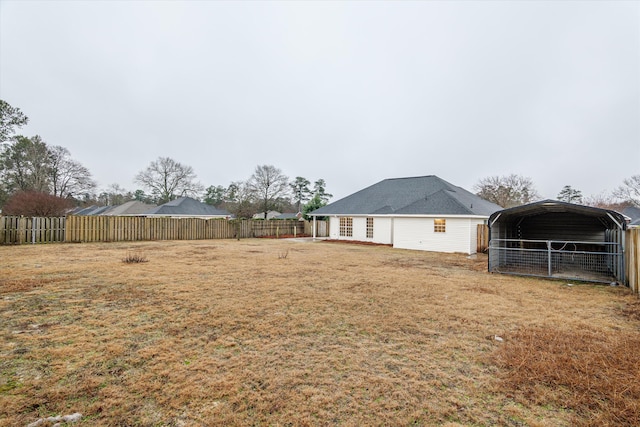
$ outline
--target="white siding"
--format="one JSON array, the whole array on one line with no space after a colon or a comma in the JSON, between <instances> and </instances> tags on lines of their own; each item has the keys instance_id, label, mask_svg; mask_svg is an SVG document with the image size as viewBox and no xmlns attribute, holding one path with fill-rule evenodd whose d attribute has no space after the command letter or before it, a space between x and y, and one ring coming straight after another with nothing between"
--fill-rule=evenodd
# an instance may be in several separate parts
<instances>
[{"instance_id":1,"label":"white siding","mask_svg":"<svg viewBox=\"0 0 640 427\"><path fill-rule=\"evenodd\" d=\"M339 233L340 225L339 218L337 217L333 216L329 217L329 231L330 229L329 237L332 239L338 239L340 238Z\"/></svg>"},{"instance_id":2,"label":"white siding","mask_svg":"<svg viewBox=\"0 0 640 427\"><path fill-rule=\"evenodd\" d=\"M352 240L363 241L370 240L366 238L366 217L353 217L353 233Z\"/></svg>"},{"instance_id":3,"label":"white siding","mask_svg":"<svg viewBox=\"0 0 640 427\"><path fill-rule=\"evenodd\" d=\"M373 242L381 244L393 244L393 225L394 219L392 218L374 217L374 229Z\"/></svg>"},{"instance_id":4,"label":"white siding","mask_svg":"<svg viewBox=\"0 0 640 427\"><path fill-rule=\"evenodd\" d=\"M330 239L361 241L367 241L384 244L392 244L392 230L393 218L386 218L374 217L374 232L373 239L366 237L366 217L353 217L353 236L349 237L345 236L340 236L340 217L331 216L329 219L330 223Z\"/></svg>"},{"instance_id":5,"label":"white siding","mask_svg":"<svg viewBox=\"0 0 640 427\"><path fill-rule=\"evenodd\" d=\"M353 237L340 236L340 217L329 217L330 225L330 239L366 241L383 244L392 244L395 248L419 250L442 252L472 254L476 252L477 244L477 225L485 222L480 218L465 218L439 217L446 219L446 233L434 233L434 218L414 217L374 217L374 235L372 239L366 237L366 217L353 217Z\"/></svg>"},{"instance_id":6,"label":"white siding","mask_svg":"<svg viewBox=\"0 0 640 427\"><path fill-rule=\"evenodd\" d=\"M405 217L403 218L395 218L393 230L395 248L455 253L454 252L471 254L476 252L476 230L477 224L484 222L480 219L441 217L446 219L446 232L442 233L434 233L434 218L417 218Z\"/></svg>"}]
</instances>

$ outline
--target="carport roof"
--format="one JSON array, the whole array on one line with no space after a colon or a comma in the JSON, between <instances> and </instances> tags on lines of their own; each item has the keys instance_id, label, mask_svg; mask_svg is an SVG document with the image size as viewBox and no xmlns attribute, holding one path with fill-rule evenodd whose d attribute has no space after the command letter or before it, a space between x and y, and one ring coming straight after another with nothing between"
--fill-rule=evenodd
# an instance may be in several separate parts
<instances>
[{"instance_id":1,"label":"carport roof","mask_svg":"<svg viewBox=\"0 0 640 427\"><path fill-rule=\"evenodd\" d=\"M497 221L507 221L514 218L540 215L550 213L572 213L616 222L621 229L626 229L626 219L621 213L611 210L569 203L551 199L541 201L502 210L493 213L489 219L489 224L492 225Z\"/></svg>"}]
</instances>

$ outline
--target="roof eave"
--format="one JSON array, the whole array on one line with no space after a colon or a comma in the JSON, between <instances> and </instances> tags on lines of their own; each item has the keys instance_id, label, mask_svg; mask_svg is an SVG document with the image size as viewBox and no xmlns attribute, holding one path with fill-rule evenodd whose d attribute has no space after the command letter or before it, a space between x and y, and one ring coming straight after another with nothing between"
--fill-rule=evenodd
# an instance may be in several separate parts
<instances>
[{"instance_id":1,"label":"roof eave","mask_svg":"<svg viewBox=\"0 0 640 427\"><path fill-rule=\"evenodd\" d=\"M468 214L453 214L441 213L439 214L308 214L308 216L312 216L347 217L369 217L406 218L439 218L443 217L452 218L467 218L488 219L490 215Z\"/></svg>"}]
</instances>

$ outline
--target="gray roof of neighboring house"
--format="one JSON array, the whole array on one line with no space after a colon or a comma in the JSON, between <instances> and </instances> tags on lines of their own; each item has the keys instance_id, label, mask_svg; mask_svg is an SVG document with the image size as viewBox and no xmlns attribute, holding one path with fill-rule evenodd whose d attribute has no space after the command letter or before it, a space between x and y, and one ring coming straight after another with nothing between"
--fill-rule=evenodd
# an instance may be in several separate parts
<instances>
[{"instance_id":1,"label":"gray roof of neighboring house","mask_svg":"<svg viewBox=\"0 0 640 427\"><path fill-rule=\"evenodd\" d=\"M493 203L489 202L462 188L454 185L434 175L429 176L387 179L382 181L310 213L313 216L336 215L376 215L380 214L397 215L469 215L488 216L503 208Z\"/></svg>"},{"instance_id":2,"label":"gray roof of neighboring house","mask_svg":"<svg viewBox=\"0 0 640 427\"><path fill-rule=\"evenodd\" d=\"M640 207L631 206L623 209L621 213L631 219L629 225L640 226Z\"/></svg>"},{"instance_id":3,"label":"gray roof of neighboring house","mask_svg":"<svg viewBox=\"0 0 640 427\"><path fill-rule=\"evenodd\" d=\"M120 205L114 206L107 210L99 214L102 215L115 216L124 215L132 215L141 214L155 207L157 205L146 204L137 200L132 200Z\"/></svg>"},{"instance_id":4,"label":"gray roof of neighboring house","mask_svg":"<svg viewBox=\"0 0 640 427\"><path fill-rule=\"evenodd\" d=\"M273 219L298 219L298 213L283 213L279 215L274 217Z\"/></svg>"},{"instance_id":5,"label":"gray roof of neighboring house","mask_svg":"<svg viewBox=\"0 0 640 427\"><path fill-rule=\"evenodd\" d=\"M96 207L98 206L91 206L82 208L79 207L74 209L68 214L77 215L84 215L84 213L92 211L98 208Z\"/></svg>"},{"instance_id":6,"label":"gray roof of neighboring house","mask_svg":"<svg viewBox=\"0 0 640 427\"><path fill-rule=\"evenodd\" d=\"M112 208L112 206L97 206L93 205L93 206L86 207L72 212L73 215L85 216L96 215L100 214L105 211Z\"/></svg>"},{"instance_id":7,"label":"gray roof of neighboring house","mask_svg":"<svg viewBox=\"0 0 640 427\"><path fill-rule=\"evenodd\" d=\"M146 211L144 214L151 215L165 215L188 216L230 216L229 212L225 210L216 208L189 197L182 197Z\"/></svg>"}]
</instances>

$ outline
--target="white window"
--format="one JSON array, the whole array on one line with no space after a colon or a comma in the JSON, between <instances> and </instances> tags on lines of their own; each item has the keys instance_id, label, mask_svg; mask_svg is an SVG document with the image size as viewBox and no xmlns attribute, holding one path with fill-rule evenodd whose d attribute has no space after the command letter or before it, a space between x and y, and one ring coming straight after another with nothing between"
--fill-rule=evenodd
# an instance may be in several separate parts
<instances>
[{"instance_id":1,"label":"white window","mask_svg":"<svg viewBox=\"0 0 640 427\"><path fill-rule=\"evenodd\" d=\"M353 218L349 217L340 217L340 236L347 237L352 237L353 235Z\"/></svg>"},{"instance_id":2,"label":"white window","mask_svg":"<svg viewBox=\"0 0 640 427\"><path fill-rule=\"evenodd\" d=\"M366 218L366 238L372 239L373 238L373 234L374 220L373 218Z\"/></svg>"},{"instance_id":3,"label":"white window","mask_svg":"<svg viewBox=\"0 0 640 427\"><path fill-rule=\"evenodd\" d=\"M434 233L445 233L446 231L446 219L445 219L438 218L434 219Z\"/></svg>"}]
</instances>

